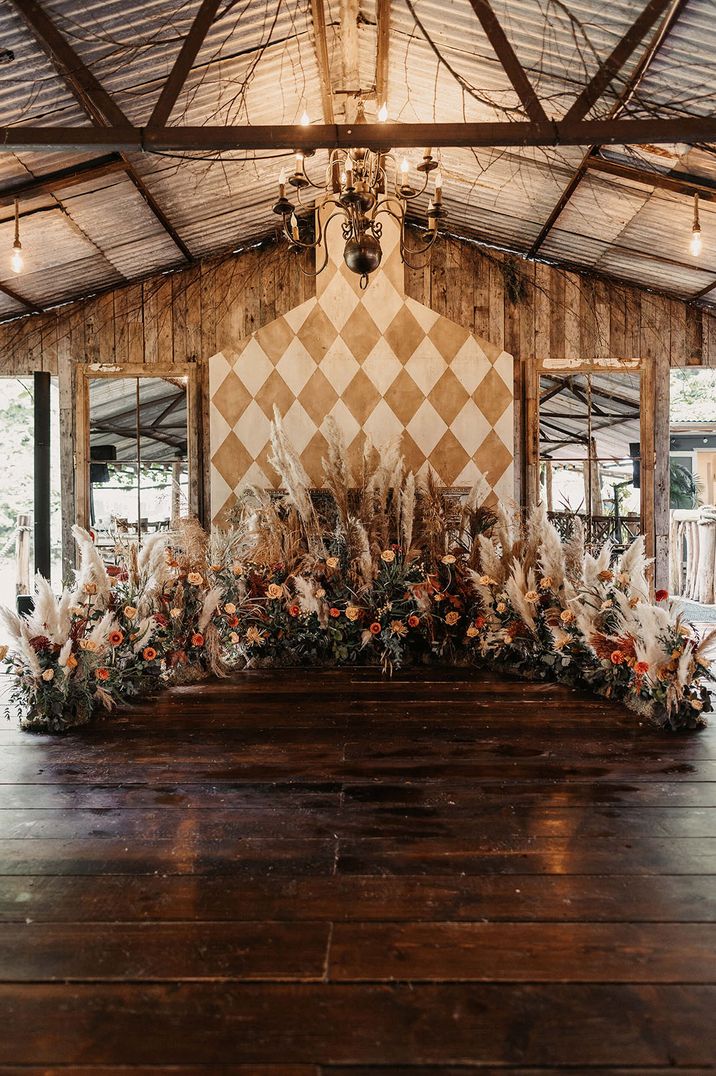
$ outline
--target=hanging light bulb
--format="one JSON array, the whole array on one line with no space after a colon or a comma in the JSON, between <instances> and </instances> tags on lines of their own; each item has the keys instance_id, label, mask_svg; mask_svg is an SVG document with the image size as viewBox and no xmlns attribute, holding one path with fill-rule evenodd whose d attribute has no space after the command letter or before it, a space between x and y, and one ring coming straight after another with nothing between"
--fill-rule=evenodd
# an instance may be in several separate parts
<instances>
[{"instance_id":1,"label":"hanging light bulb","mask_svg":"<svg viewBox=\"0 0 716 1076\"><path fill-rule=\"evenodd\" d=\"M694 194L694 211L690 249L691 255L696 257L700 255L702 248L702 241L698 208L698 193Z\"/></svg>"},{"instance_id":2,"label":"hanging light bulb","mask_svg":"<svg viewBox=\"0 0 716 1076\"><path fill-rule=\"evenodd\" d=\"M388 117L388 111L387 104L383 103L378 112L378 120L381 122L385 122Z\"/></svg>"},{"instance_id":3,"label":"hanging light bulb","mask_svg":"<svg viewBox=\"0 0 716 1076\"><path fill-rule=\"evenodd\" d=\"M303 113L300 119L300 124L303 126L308 126L310 123L310 119L308 114L306 110L304 109Z\"/></svg>"},{"instance_id":4,"label":"hanging light bulb","mask_svg":"<svg viewBox=\"0 0 716 1076\"><path fill-rule=\"evenodd\" d=\"M15 233L13 247L13 252L11 258L11 270L17 274L22 272L24 265L24 260L22 252L22 246L19 236L19 204L17 200L15 202Z\"/></svg>"}]
</instances>

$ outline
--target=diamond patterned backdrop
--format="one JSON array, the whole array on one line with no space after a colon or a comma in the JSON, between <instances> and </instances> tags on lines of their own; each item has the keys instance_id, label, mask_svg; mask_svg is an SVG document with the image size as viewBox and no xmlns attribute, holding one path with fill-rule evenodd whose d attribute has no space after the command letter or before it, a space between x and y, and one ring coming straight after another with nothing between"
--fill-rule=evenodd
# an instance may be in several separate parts
<instances>
[{"instance_id":1,"label":"diamond patterned backdrop","mask_svg":"<svg viewBox=\"0 0 716 1076\"><path fill-rule=\"evenodd\" d=\"M339 225L329 237L329 265L317 279L317 296L210 359L211 504L214 522L221 523L245 483L275 488L279 480L268 463L270 422L275 404L313 482L322 485L321 460L327 450L323 430L330 414L342 429L352 462L360 460L366 435L378 446L401 434L406 467L418 473L431 466L446 486L470 485L479 470L485 474L497 497L513 497L513 357L406 296L396 223L384 216L383 263L364 292L343 262Z\"/></svg>"}]
</instances>

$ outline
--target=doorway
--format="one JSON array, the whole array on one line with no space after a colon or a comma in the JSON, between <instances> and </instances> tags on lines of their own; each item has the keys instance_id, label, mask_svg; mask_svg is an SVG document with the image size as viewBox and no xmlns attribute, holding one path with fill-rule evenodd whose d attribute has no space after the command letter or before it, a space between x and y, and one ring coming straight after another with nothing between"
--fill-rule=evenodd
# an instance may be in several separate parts
<instances>
[{"instance_id":1,"label":"doorway","mask_svg":"<svg viewBox=\"0 0 716 1076\"><path fill-rule=\"evenodd\" d=\"M0 382L0 458L3 462L3 481L0 485L0 605L15 607L17 595L31 592L35 561L34 538L34 388L32 375L18 377L1 377ZM50 385L50 541L52 586L58 589L62 581L61 533L61 506L59 456L59 397L57 379L52 377Z\"/></svg>"}]
</instances>

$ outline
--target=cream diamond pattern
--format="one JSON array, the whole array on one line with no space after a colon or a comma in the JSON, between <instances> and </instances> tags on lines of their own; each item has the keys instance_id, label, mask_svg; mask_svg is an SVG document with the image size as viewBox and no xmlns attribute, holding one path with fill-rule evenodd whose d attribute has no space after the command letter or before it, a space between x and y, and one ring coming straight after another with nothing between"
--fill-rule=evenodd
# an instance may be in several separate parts
<instances>
[{"instance_id":1,"label":"cream diamond pattern","mask_svg":"<svg viewBox=\"0 0 716 1076\"><path fill-rule=\"evenodd\" d=\"M245 338L235 340L209 360L212 518L223 522L243 485L276 486L279 480L267 460L270 455L270 417L275 403L283 413L285 427L315 485L323 482L316 445L325 434L328 415L334 418L354 459L368 437L378 446L403 434L407 464L424 475L431 466L446 484L471 485L480 473L486 473L495 497L510 500L513 496L514 411L512 357L493 345L466 332L401 292L397 225L384 215L383 264L362 292L343 264L340 229L331 224L329 267L317 278L317 295ZM455 377L470 398L461 407ZM447 350L442 355L435 341Z\"/></svg>"}]
</instances>

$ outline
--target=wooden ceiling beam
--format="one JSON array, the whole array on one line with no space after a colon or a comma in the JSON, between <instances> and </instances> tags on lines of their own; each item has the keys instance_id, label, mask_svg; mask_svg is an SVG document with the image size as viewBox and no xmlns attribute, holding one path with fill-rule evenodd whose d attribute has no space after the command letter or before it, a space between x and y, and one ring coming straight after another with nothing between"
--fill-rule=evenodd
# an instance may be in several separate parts
<instances>
[{"instance_id":1,"label":"wooden ceiling beam","mask_svg":"<svg viewBox=\"0 0 716 1076\"><path fill-rule=\"evenodd\" d=\"M609 120L616 120L636 93L648 69L676 24L688 0L671 0L671 4L660 25L631 75L619 98L610 111ZM543 225L529 252L530 257L534 258L584 177L590 159L599 150L599 142L589 144L580 164L559 198L548 218Z\"/></svg>"},{"instance_id":2,"label":"wooden ceiling beam","mask_svg":"<svg viewBox=\"0 0 716 1076\"><path fill-rule=\"evenodd\" d=\"M682 175L678 173L662 173L648 168L612 160L598 155L591 155L587 163L587 170L611 175L691 197L697 192L703 201L716 201L716 181L686 173Z\"/></svg>"},{"instance_id":3,"label":"wooden ceiling beam","mask_svg":"<svg viewBox=\"0 0 716 1076\"><path fill-rule=\"evenodd\" d=\"M22 306L27 313L41 313L43 309L32 302L26 299L12 288L6 284L0 283L0 292L4 294L8 297Z\"/></svg>"},{"instance_id":4,"label":"wooden ceiling beam","mask_svg":"<svg viewBox=\"0 0 716 1076\"><path fill-rule=\"evenodd\" d=\"M126 163L119 154L114 153L49 173L14 181L0 186L0 206L12 205L15 200L29 199L61 190L96 179L100 179L126 170Z\"/></svg>"},{"instance_id":5,"label":"wooden ceiling beam","mask_svg":"<svg viewBox=\"0 0 716 1076\"><path fill-rule=\"evenodd\" d=\"M102 132L117 127L132 127L127 117L60 32L36 0L11 0L21 17L80 106L95 126L86 130L101 135L97 145L101 145ZM193 262L193 256L181 239L129 160L124 155L122 147L113 143L108 148L118 150L122 156L127 174L162 227L174 242L188 262Z\"/></svg>"},{"instance_id":6,"label":"wooden ceiling beam","mask_svg":"<svg viewBox=\"0 0 716 1076\"><path fill-rule=\"evenodd\" d=\"M648 119L588 120L570 124L561 121L538 124L527 122L433 123L383 123L316 125L179 126L149 129L124 125L120 127L52 127L26 126L0 127L0 151L19 152L35 150L52 151L95 149L147 152L154 151L207 152L331 149L335 147L353 148L357 140L378 150L394 148L417 148L427 145L439 147L545 147L591 145L626 145L716 142L716 117L681 116Z\"/></svg>"},{"instance_id":7,"label":"wooden ceiling beam","mask_svg":"<svg viewBox=\"0 0 716 1076\"><path fill-rule=\"evenodd\" d=\"M513 88L517 94L529 119L536 123L548 123L548 118L525 71L488 0L470 0L473 9Z\"/></svg>"},{"instance_id":8,"label":"wooden ceiling beam","mask_svg":"<svg viewBox=\"0 0 716 1076\"><path fill-rule=\"evenodd\" d=\"M214 20L221 0L203 0L188 33L182 44L171 71L163 87L147 125L160 127L166 125L201 47Z\"/></svg>"},{"instance_id":9,"label":"wooden ceiling beam","mask_svg":"<svg viewBox=\"0 0 716 1076\"><path fill-rule=\"evenodd\" d=\"M311 0L311 10L314 33L314 44L320 81L323 118L325 124L333 124L335 120L333 101L332 81L329 58L324 0Z\"/></svg>"},{"instance_id":10,"label":"wooden ceiling beam","mask_svg":"<svg viewBox=\"0 0 716 1076\"><path fill-rule=\"evenodd\" d=\"M376 0L376 73L375 77L376 105L378 109L387 103L389 90L389 68L390 32L391 0Z\"/></svg>"},{"instance_id":11,"label":"wooden ceiling beam","mask_svg":"<svg viewBox=\"0 0 716 1076\"><path fill-rule=\"evenodd\" d=\"M645 7L573 103L564 118L567 123L580 121L586 116L614 79L642 40L645 35L668 8L672 0L650 0Z\"/></svg>"}]
</instances>

